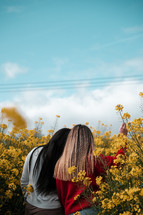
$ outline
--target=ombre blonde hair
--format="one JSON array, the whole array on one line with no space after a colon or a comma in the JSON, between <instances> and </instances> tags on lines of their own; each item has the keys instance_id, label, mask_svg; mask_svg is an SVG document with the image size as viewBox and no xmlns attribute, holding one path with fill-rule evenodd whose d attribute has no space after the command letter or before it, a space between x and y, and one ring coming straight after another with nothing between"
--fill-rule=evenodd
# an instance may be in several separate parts
<instances>
[{"instance_id":1,"label":"ombre blonde hair","mask_svg":"<svg viewBox=\"0 0 143 215\"><path fill-rule=\"evenodd\" d=\"M68 172L68 168L74 166L76 167L76 171L74 173L74 177L77 177L78 173L80 170L84 170L89 174L93 173L94 169L94 157L93 153L94 139L91 131L87 126L83 125L75 125L71 130L68 136L64 150L62 155L56 164L54 173L54 177L61 180L68 181L72 179L73 175L71 176Z\"/></svg>"}]
</instances>

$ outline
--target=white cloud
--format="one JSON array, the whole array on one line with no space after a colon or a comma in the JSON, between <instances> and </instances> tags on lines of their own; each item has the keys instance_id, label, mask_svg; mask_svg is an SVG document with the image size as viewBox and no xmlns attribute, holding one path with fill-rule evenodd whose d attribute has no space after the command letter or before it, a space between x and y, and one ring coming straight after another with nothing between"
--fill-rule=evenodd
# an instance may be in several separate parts
<instances>
[{"instance_id":1,"label":"white cloud","mask_svg":"<svg viewBox=\"0 0 143 215\"><path fill-rule=\"evenodd\" d=\"M90 76L95 77L94 79L99 78L97 77L102 77L100 80L102 83L106 77L108 78L112 77L116 78L128 76L133 76L142 75L143 67L143 57L139 57L141 58L132 58L125 61L120 61L122 60L113 63L101 61L99 60L93 59L90 61L89 62L91 66L91 68L86 69L88 70L83 70L82 73L85 74L90 74ZM116 81L115 79L112 81ZM122 78L121 80L123 80ZM100 76L99 75L100 73ZM102 79L103 78L103 81Z\"/></svg>"},{"instance_id":2,"label":"white cloud","mask_svg":"<svg viewBox=\"0 0 143 215\"><path fill-rule=\"evenodd\" d=\"M134 58L123 62L119 62L119 64L110 64L103 62L99 62L96 68L99 74L116 74L118 77L121 76L120 82L109 83L99 88L95 86L94 90L89 90L90 83L87 81L83 83L84 88L75 89L75 93L69 94L61 88L61 90L55 91L43 91L42 89L38 91L32 92L29 91L18 93L11 101L7 102L0 103L0 108L6 105L11 106L15 105L24 113L27 118L29 122L29 128L33 127L33 122L39 119L39 117L43 117L45 124L43 128L45 131L50 128L54 125L57 114L62 116L58 121L58 125L57 128L63 127L65 125L70 126L74 123L84 123L89 120L90 125L96 127L99 120L108 125L113 124L113 133L118 131L121 121L120 116L115 112L115 107L117 104L121 104L125 107L123 111L131 113L132 120L141 116L141 111L140 106L141 102L138 94L141 90L143 93L143 85L141 80L131 79L122 79L122 75L127 76L133 74L142 74L143 66L143 58Z\"/></svg>"},{"instance_id":3,"label":"white cloud","mask_svg":"<svg viewBox=\"0 0 143 215\"><path fill-rule=\"evenodd\" d=\"M143 58L136 58L128 60L124 63L126 69L127 67L129 71L132 67L133 70L134 68L136 72L142 72L143 70Z\"/></svg>"},{"instance_id":4,"label":"white cloud","mask_svg":"<svg viewBox=\"0 0 143 215\"><path fill-rule=\"evenodd\" d=\"M7 78L13 78L18 74L27 72L29 70L26 68L20 67L19 65L15 63L14 63L9 62L5 63L1 65L1 70L0 71L4 73L5 74Z\"/></svg>"},{"instance_id":5,"label":"white cloud","mask_svg":"<svg viewBox=\"0 0 143 215\"><path fill-rule=\"evenodd\" d=\"M47 68L46 72L50 72L50 77L53 79L57 79L57 75L59 76L63 71L67 65L69 66L69 64L66 63L69 63L67 58L60 58L54 57L52 60L53 66L52 66L48 68Z\"/></svg>"},{"instance_id":6,"label":"white cloud","mask_svg":"<svg viewBox=\"0 0 143 215\"><path fill-rule=\"evenodd\" d=\"M23 7L17 6L10 6L6 7L6 12L9 13L17 13L22 12L20 11L24 8Z\"/></svg>"},{"instance_id":7,"label":"white cloud","mask_svg":"<svg viewBox=\"0 0 143 215\"><path fill-rule=\"evenodd\" d=\"M110 41L104 44L96 44L90 49L95 50L99 50L99 49L111 47L116 45L128 42L130 42L137 39L141 37L143 37L143 25L139 26L128 27L121 30L126 34L123 38L117 39L119 40Z\"/></svg>"},{"instance_id":8,"label":"white cloud","mask_svg":"<svg viewBox=\"0 0 143 215\"><path fill-rule=\"evenodd\" d=\"M143 26L142 25L140 26L134 26L125 28L122 30L126 33L135 33L133 34L138 33L139 33L143 31Z\"/></svg>"},{"instance_id":9,"label":"white cloud","mask_svg":"<svg viewBox=\"0 0 143 215\"><path fill-rule=\"evenodd\" d=\"M99 120L108 125L113 124L113 128L112 129L113 133L117 133L121 123L121 119L114 109L117 104L122 104L124 107L124 111L130 113L132 117L132 120L141 116L141 111L140 106L141 102L138 93L143 90L142 84L139 81L132 85L127 85L124 81L120 86L114 85L110 85L106 87L90 91L85 90L66 97L59 96L58 91L56 95L52 92L47 91L35 92L24 92L21 94L17 95L13 101L11 101L11 106L15 105L20 108L25 115L28 119L29 123L29 127L33 127L33 122L39 119L39 117L43 117L45 124L43 128L45 131L53 126L56 118L56 114L61 115L61 117L58 121L57 129L62 127L65 125L71 127L74 122L75 124L89 122L91 126L97 127L98 121ZM7 102L0 103L0 107L7 105Z\"/></svg>"},{"instance_id":10,"label":"white cloud","mask_svg":"<svg viewBox=\"0 0 143 215\"><path fill-rule=\"evenodd\" d=\"M128 76L130 73L130 75L135 74L137 75L140 74L142 75L143 67L143 58L132 58L134 59L130 59L123 62L121 62L117 64L112 64L108 65L108 68L106 63L105 65L107 69L107 70L112 71L113 71L118 75L116 76L121 75Z\"/></svg>"},{"instance_id":11,"label":"white cloud","mask_svg":"<svg viewBox=\"0 0 143 215\"><path fill-rule=\"evenodd\" d=\"M56 65L54 69L55 69L56 72L61 72L62 67L68 62L68 60L64 58L53 58L53 61L55 65Z\"/></svg>"},{"instance_id":12,"label":"white cloud","mask_svg":"<svg viewBox=\"0 0 143 215\"><path fill-rule=\"evenodd\" d=\"M135 40L141 37L143 37L143 33L138 34L140 33L136 34L135 34L132 36L125 37L114 41L110 41L104 44L96 44L92 47L90 48L93 50L97 50L110 47L120 44L128 42L132 42L130 41Z\"/></svg>"}]
</instances>

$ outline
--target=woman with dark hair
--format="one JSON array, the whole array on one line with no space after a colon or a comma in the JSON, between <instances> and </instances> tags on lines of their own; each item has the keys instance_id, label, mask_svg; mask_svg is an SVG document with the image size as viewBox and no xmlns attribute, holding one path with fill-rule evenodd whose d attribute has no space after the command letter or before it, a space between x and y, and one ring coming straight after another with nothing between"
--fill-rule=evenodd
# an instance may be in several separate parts
<instances>
[{"instance_id":1,"label":"woman with dark hair","mask_svg":"<svg viewBox=\"0 0 143 215\"><path fill-rule=\"evenodd\" d=\"M109 156L105 156L101 154L98 158L93 155L94 139L91 130L87 126L83 125L76 125L70 132L68 136L64 151L62 155L57 162L55 168L54 175L56 179L57 189L58 195L61 202L65 209L65 215L73 214L79 211L81 215L96 215L99 213L95 209L91 208L90 202L84 196L84 192L85 188L79 184L72 181L73 176L76 178L78 177L78 173L82 170L86 172L86 176L91 178L92 184L91 182L90 188L93 188L94 192L98 190L98 187L96 183L96 177L101 175L106 174L106 169L113 165L114 160L118 154L124 154L123 147L118 151L115 157ZM123 123L120 129L120 133L127 134L126 125ZM71 176L67 170L71 167L76 167L73 175ZM79 197L79 199L75 201L75 197Z\"/></svg>"},{"instance_id":2,"label":"woman with dark hair","mask_svg":"<svg viewBox=\"0 0 143 215\"><path fill-rule=\"evenodd\" d=\"M32 193L31 191L29 194L28 190L25 194L26 202L25 212L25 215L49 215L47 214L54 215L63 215L64 213L63 209L59 201L56 188L56 181L53 177L55 165L57 161L60 157L62 155L63 151L70 129L66 128L65 128L58 130L52 137L49 142L45 145L34 148L27 156L24 164L23 171L21 179L21 186L23 191L25 191L25 188L28 184L31 188Z\"/></svg>"}]
</instances>

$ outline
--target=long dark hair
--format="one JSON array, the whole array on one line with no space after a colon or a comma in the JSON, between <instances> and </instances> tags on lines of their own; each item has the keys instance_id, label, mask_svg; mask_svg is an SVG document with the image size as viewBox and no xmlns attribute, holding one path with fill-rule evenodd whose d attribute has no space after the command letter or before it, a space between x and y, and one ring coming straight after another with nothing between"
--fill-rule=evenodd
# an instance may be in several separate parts
<instances>
[{"instance_id":1,"label":"long dark hair","mask_svg":"<svg viewBox=\"0 0 143 215\"><path fill-rule=\"evenodd\" d=\"M71 129L65 128L58 130L52 137L48 143L45 145L41 147L43 147L38 156L33 170L33 174L34 174L38 171L40 163L42 162L42 166L41 169L36 185L36 189L40 195L41 194L46 195L50 193L50 192L54 192L56 189L56 179L52 176L54 175L54 171L55 165L57 161L60 157L62 155L67 138L68 135ZM32 152L30 159L29 166L29 170L31 166L32 157L34 152L38 147Z\"/></svg>"}]
</instances>

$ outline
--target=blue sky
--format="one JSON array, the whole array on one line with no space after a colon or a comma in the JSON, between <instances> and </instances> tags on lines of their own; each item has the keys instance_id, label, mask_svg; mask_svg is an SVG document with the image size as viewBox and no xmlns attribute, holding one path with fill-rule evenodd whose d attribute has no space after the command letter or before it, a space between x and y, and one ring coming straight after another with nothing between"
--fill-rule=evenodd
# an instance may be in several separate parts
<instances>
[{"instance_id":1,"label":"blue sky","mask_svg":"<svg viewBox=\"0 0 143 215\"><path fill-rule=\"evenodd\" d=\"M143 0L119 0L121 1L113 0L59 0L0 0L0 85L16 83L27 83L41 81L52 81L90 79L113 77L121 77L121 80L124 81L123 76L143 75ZM23 96L22 92L17 91L12 93L0 93L0 106L12 104L16 104L22 108L22 103L25 102L28 111L30 109L28 101L32 100L31 98L39 96L41 100L33 104L39 108L39 103L44 104L45 98L49 101L55 97L55 102L59 99L63 99L67 100L76 96L80 99L85 95L90 93L94 90L100 90L101 95L108 96L103 93L105 89L92 88L92 91L86 87L82 90L77 89L66 90L61 87L61 91L51 92L43 91L40 93L36 91L33 97L32 91ZM137 94L142 88L142 81L136 84L125 87L130 88L130 93L135 88ZM61 114L65 114L67 107L65 104L65 108L57 109ZM74 99L74 104L75 110L78 102ZM20 98L29 98L27 102ZM39 114L35 112L33 118ZM53 115L57 112L56 111L49 114ZM90 80L86 82L90 86ZM92 120L92 116L87 116ZM68 122L69 118L64 121ZM75 114L75 119L78 117ZM113 89L110 91L117 91ZM46 93L47 97L44 97Z\"/></svg>"}]
</instances>

